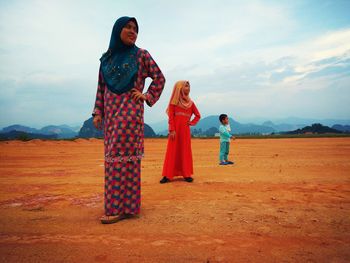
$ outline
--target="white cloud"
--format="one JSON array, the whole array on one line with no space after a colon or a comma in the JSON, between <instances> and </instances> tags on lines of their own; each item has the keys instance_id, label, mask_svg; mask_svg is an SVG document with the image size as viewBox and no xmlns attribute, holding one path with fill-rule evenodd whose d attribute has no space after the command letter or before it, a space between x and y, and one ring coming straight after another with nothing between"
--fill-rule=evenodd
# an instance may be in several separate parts
<instances>
[{"instance_id":1,"label":"white cloud","mask_svg":"<svg viewBox=\"0 0 350 263\"><path fill-rule=\"evenodd\" d=\"M179 79L189 79L193 87L191 93L205 114L216 114L218 109L224 110L222 103L232 105L235 112L242 116L256 113L277 114L268 110L273 103L280 104L279 114L284 115L283 106L290 111L294 107L296 114L300 113L298 100L288 105L288 98L299 98L303 92L318 92L318 97L335 87L335 83L343 87L347 85L344 76L349 66L350 46L350 27L346 25L337 30L326 28L316 36L315 31L310 38L299 39L298 33L306 34L296 15L293 3L254 1L207 1L202 2L181 0L176 2L151 0L146 2L141 1L123 2L107 1L100 3L93 1L16 1L7 4L1 3L0 16L0 80L2 97L19 105L23 111L19 112L7 105L0 108L4 112L12 110L11 117L16 120L16 113L25 119L26 113L32 109L39 113L38 120L50 122L54 119L61 120L57 113L60 108L65 107L65 112L73 112L69 117L74 122L90 114L96 91L99 57L107 47L112 27L116 18L124 14L136 16L140 23L140 32L137 44L141 47L149 50L163 71L167 79L166 88L160 100L151 110L146 112L146 121L154 122L165 117L164 111L174 82ZM315 94L304 99L309 102L314 99ZM313 105L321 110L322 105ZM340 100L345 96L338 95ZM34 114L27 117L33 119Z\"/></svg>"}]
</instances>

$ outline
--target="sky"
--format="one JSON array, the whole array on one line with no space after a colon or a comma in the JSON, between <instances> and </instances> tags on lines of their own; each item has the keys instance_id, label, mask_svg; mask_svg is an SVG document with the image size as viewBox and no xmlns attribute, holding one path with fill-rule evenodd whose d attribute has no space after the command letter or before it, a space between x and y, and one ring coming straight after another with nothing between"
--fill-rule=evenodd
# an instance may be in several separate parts
<instances>
[{"instance_id":1,"label":"sky","mask_svg":"<svg viewBox=\"0 0 350 263\"><path fill-rule=\"evenodd\" d=\"M79 1L29 1L10 1L0 0L0 127L16 124L20 124L38 128L51 124L80 125L91 116L96 95L99 58L107 50L113 24L121 16L135 16L139 24L138 46L149 51L165 75L166 83L163 93L157 104L152 107L145 106L145 122L151 124L166 120L165 111L173 85L178 80L189 80L191 84L191 96L203 116L216 115L226 113L236 120L243 122L260 118L270 120L287 117L350 119L350 15L350 0L297 0L293 1L275 0L219 1L195 0L161 1L154 0L142 1ZM148 78L144 92L151 82Z\"/></svg>"}]
</instances>

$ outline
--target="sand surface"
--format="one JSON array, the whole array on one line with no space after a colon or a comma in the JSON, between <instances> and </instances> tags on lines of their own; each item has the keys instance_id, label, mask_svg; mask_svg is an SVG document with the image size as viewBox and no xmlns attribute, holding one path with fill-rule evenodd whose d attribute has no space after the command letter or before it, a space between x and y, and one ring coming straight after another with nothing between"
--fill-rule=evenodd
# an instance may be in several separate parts
<instances>
[{"instance_id":1,"label":"sand surface","mask_svg":"<svg viewBox=\"0 0 350 263\"><path fill-rule=\"evenodd\" d=\"M217 140L193 139L192 144L195 172L193 184L178 179L170 184L159 185L166 144L166 139L147 139L145 143L145 158L142 163L142 210L140 218L125 220L113 225L101 225L98 219L103 213L104 170L103 165L103 141L97 139L69 141L48 141L34 140L27 142L16 141L0 142L0 245L0 262L210 262L350 262L350 138L313 138L309 139L238 139L231 144L231 158L237 163L233 166L219 166L217 162L219 144Z\"/></svg>"}]
</instances>

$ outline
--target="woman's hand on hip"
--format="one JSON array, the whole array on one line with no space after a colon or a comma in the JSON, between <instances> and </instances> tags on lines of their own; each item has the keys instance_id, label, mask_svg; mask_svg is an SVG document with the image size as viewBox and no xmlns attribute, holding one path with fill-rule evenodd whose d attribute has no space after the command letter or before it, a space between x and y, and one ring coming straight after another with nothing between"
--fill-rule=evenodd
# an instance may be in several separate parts
<instances>
[{"instance_id":1,"label":"woman's hand on hip","mask_svg":"<svg viewBox=\"0 0 350 263\"><path fill-rule=\"evenodd\" d=\"M132 98L137 101L141 100L143 103L146 99L146 96L140 92L140 91L135 88L134 88L131 90L132 94Z\"/></svg>"},{"instance_id":2,"label":"woman's hand on hip","mask_svg":"<svg viewBox=\"0 0 350 263\"><path fill-rule=\"evenodd\" d=\"M176 134L176 132L175 131L171 131L169 134L169 138L172 140L175 140Z\"/></svg>"},{"instance_id":3,"label":"woman's hand on hip","mask_svg":"<svg viewBox=\"0 0 350 263\"><path fill-rule=\"evenodd\" d=\"M93 123L96 129L98 129L102 130L102 119L101 115L95 115L93 119Z\"/></svg>"}]
</instances>

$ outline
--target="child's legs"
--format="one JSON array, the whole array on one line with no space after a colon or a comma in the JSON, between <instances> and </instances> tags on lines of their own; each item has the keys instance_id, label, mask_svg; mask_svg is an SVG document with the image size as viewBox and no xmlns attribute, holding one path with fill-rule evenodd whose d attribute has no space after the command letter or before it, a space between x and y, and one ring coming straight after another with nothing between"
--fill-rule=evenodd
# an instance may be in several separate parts
<instances>
[{"instance_id":1,"label":"child's legs","mask_svg":"<svg viewBox=\"0 0 350 263\"><path fill-rule=\"evenodd\" d=\"M229 148L230 145L229 142L226 142L225 145L225 151L224 156L225 160L228 160Z\"/></svg>"},{"instance_id":2,"label":"child's legs","mask_svg":"<svg viewBox=\"0 0 350 263\"><path fill-rule=\"evenodd\" d=\"M227 160L225 158L226 149L226 145L225 142L220 142L220 154L219 156L220 162L223 161Z\"/></svg>"}]
</instances>

